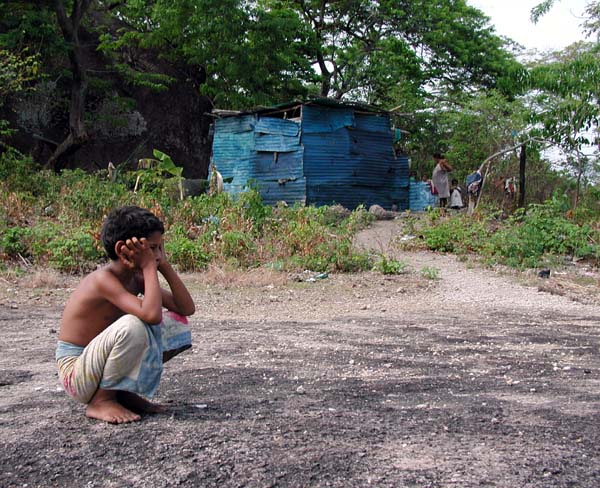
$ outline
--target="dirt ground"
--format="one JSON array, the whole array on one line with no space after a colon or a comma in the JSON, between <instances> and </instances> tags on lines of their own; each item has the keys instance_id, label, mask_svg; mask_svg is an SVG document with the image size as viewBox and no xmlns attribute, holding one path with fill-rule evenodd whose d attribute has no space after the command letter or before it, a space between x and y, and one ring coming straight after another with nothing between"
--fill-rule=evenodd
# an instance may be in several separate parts
<instances>
[{"instance_id":1,"label":"dirt ground","mask_svg":"<svg viewBox=\"0 0 600 488\"><path fill-rule=\"evenodd\" d=\"M171 487L600 487L600 314L598 274L586 269L572 287L554 271L549 280L489 271L450 256L389 250L399 228L393 222L380 222L359 236L357 245L393 253L409 265L408 273L389 277L374 272L314 279L316 272L291 277L260 272L237 276L215 272L183 275L196 300L197 312L190 322L196 345L166 366L157 400L170 406L169 413L144 417L141 421L120 427L85 419L82 406L69 399L58 384L53 357L61 308L76 280L43 272L19 278L0 278L0 487Z\"/></svg>"}]
</instances>

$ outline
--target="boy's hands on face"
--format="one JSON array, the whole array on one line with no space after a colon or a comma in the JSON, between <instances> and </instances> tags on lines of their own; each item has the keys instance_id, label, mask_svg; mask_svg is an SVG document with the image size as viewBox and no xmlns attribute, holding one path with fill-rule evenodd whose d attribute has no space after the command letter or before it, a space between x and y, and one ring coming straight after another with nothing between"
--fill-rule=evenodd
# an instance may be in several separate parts
<instances>
[{"instance_id":1,"label":"boy's hands on face","mask_svg":"<svg viewBox=\"0 0 600 488\"><path fill-rule=\"evenodd\" d=\"M121 251L128 265L133 269L137 268L142 269L149 265L156 264L156 260L153 252L146 238L139 239L134 237L126 240L121 247Z\"/></svg>"},{"instance_id":2,"label":"boy's hands on face","mask_svg":"<svg viewBox=\"0 0 600 488\"><path fill-rule=\"evenodd\" d=\"M164 242L161 242L156 251L157 265L159 268L163 265L166 264L167 260L164 248Z\"/></svg>"}]
</instances>

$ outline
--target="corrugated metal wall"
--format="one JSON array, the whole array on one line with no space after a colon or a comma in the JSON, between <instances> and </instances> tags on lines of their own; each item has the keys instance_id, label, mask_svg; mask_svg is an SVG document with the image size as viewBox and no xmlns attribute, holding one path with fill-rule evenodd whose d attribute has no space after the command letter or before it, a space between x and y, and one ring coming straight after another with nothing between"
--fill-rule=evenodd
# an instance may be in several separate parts
<instances>
[{"instance_id":1,"label":"corrugated metal wall","mask_svg":"<svg viewBox=\"0 0 600 488\"><path fill-rule=\"evenodd\" d=\"M434 208L439 206L439 198L431 193L431 186L428 182L411 181L409 191L409 206L411 211L423 211L430 207Z\"/></svg>"},{"instance_id":2,"label":"corrugated metal wall","mask_svg":"<svg viewBox=\"0 0 600 488\"><path fill-rule=\"evenodd\" d=\"M233 177L232 183L225 185L225 190L235 194L244 190L248 180L255 180L266 204L272 204L282 200L290 204L297 202L318 205L338 203L352 210L361 204L368 206L376 203L389 210L394 205L403 210L409 207L408 158L394 156L389 117L383 114L359 113L353 108L312 105L303 105L302 110L301 125L294 121L255 114L220 119L215 122L213 149L213 162L224 177Z\"/></svg>"},{"instance_id":3,"label":"corrugated metal wall","mask_svg":"<svg viewBox=\"0 0 600 488\"><path fill-rule=\"evenodd\" d=\"M318 107L304 105L302 115L302 144L305 148L304 161L304 172L307 179L307 204L323 205L337 203L351 209L363 204L368 207L375 203L389 210L394 205L403 210L408 208L408 158L404 157L396 159L393 152L393 143L389 117L371 113L360 114L351 108L344 109Z\"/></svg>"},{"instance_id":4,"label":"corrugated metal wall","mask_svg":"<svg viewBox=\"0 0 600 488\"><path fill-rule=\"evenodd\" d=\"M213 162L224 178L233 177L233 182L224 185L224 190L234 194L242 193L251 179L258 185L265 204L273 204L281 200L291 203L305 203L306 193L306 179L303 173L303 148L300 143L300 128L297 122L275 118L263 117L256 115L223 118L216 121L213 144Z\"/></svg>"}]
</instances>

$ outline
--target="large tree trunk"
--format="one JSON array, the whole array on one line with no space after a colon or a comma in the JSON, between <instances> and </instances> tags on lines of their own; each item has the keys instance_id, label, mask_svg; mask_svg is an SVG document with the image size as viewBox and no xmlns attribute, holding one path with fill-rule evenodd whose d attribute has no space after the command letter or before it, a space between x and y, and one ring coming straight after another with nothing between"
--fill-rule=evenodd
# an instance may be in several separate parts
<instances>
[{"instance_id":1,"label":"large tree trunk","mask_svg":"<svg viewBox=\"0 0 600 488\"><path fill-rule=\"evenodd\" d=\"M71 98L69 118L69 133L63 142L59 144L46 165L57 171L61 169L61 160L68 154L81 146L89 138L85 128L84 117L87 83L86 74L82 59L82 49L79 38L79 29L81 21L92 0L74 0L71 16L67 16L64 4L61 0L54 1L58 22L64 37L69 45L69 58L72 75Z\"/></svg>"}]
</instances>

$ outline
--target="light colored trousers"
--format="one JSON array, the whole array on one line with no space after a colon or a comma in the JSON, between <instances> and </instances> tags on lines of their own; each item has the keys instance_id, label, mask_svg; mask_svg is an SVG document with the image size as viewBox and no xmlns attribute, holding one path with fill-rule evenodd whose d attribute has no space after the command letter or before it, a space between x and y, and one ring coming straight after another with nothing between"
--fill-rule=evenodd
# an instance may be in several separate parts
<instances>
[{"instance_id":1,"label":"light colored trousers","mask_svg":"<svg viewBox=\"0 0 600 488\"><path fill-rule=\"evenodd\" d=\"M187 319L172 312L165 312L161 323L157 325L149 325L132 315L124 315L99 334L85 348L59 340L56 352L56 358L60 379L65 391L81 403L88 403L98 388L127 391L151 398L158 388L163 368L163 352L179 352L191 346L191 333L187 323Z\"/></svg>"}]
</instances>

